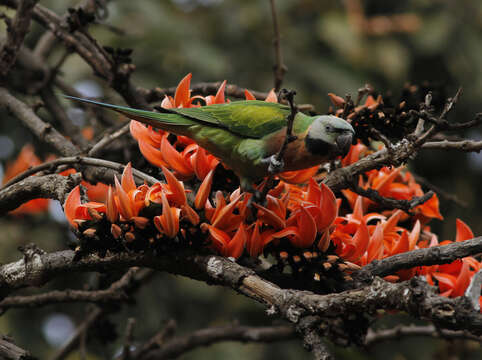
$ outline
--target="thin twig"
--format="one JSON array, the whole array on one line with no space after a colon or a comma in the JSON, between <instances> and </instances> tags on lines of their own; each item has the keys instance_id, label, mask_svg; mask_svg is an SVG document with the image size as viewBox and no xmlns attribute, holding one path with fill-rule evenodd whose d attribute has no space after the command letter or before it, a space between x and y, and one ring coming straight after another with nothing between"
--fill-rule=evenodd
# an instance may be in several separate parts
<instances>
[{"instance_id":1,"label":"thin twig","mask_svg":"<svg viewBox=\"0 0 482 360\"><path fill-rule=\"evenodd\" d=\"M163 328L142 345L138 347L132 355L133 359L141 359L148 353L152 350L159 348L163 345L165 341L173 336L176 329L177 325L175 320L171 319L167 323Z\"/></svg>"},{"instance_id":2,"label":"thin twig","mask_svg":"<svg viewBox=\"0 0 482 360\"><path fill-rule=\"evenodd\" d=\"M127 320L126 331L121 360L128 360L132 359L131 354L131 349L133 341L133 337L134 327L136 322L135 318L132 318L132 317Z\"/></svg>"},{"instance_id":3,"label":"thin twig","mask_svg":"<svg viewBox=\"0 0 482 360\"><path fill-rule=\"evenodd\" d=\"M153 360L170 359L179 357L179 356L199 347L206 346L225 341L254 342L268 343L289 340L297 337L293 327L284 325L279 326L263 327L235 326L215 327L198 330L185 336L178 336L171 339L162 344L159 349L152 350L139 357L139 359L147 360L149 359Z\"/></svg>"},{"instance_id":4,"label":"thin twig","mask_svg":"<svg viewBox=\"0 0 482 360\"><path fill-rule=\"evenodd\" d=\"M370 188L365 189L359 186L355 183L353 183L351 189L357 194L368 198L375 202L376 202L385 207L399 209L403 210L408 213L412 209L424 203L430 199L435 193L431 190L421 196L414 196L411 200L399 199L391 198L382 196L377 190Z\"/></svg>"},{"instance_id":5,"label":"thin twig","mask_svg":"<svg viewBox=\"0 0 482 360\"><path fill-rule=\"evenodd\" d=\"M480 342L482 341L481 337L473 335L465 331L458 331L439 329L432 325L420 326L413 325L407 326L401 325L391 329L375 330L369 329L365 341L365 346L371 347L381 342L393 340L398 341L403 338L413 336L420 337L422 336L436 338L441 338L450 340L459 339L472 340Z\"/></svg>"},{"instance_id":6,"label":"thin twig","mask_svg":"<svg viewBox=\"0 0 482 360\"><path fill-rule=\"evenodd\" d=\"M117 139L121 137L129 132L129 126L130 122L129 122L116 131L112 133L107 134L91 148L88 152L88 156L92 157L96 156L100 154L104 148Z\"/></svg>"},{"instance_id":7,"label":"thin twig","mask_svg":"<svg viewBox=\"0 0 482 360\"><path fill-rule=\"evenodd\" d=\"M152 270L145 270L140 272L138 268L132 268L117 281L111 284L109 288L104 290L64 290L60 291L56 290L41 294L26 296L13 296L4 298L0 303L1 313L11 308L35 308L48 305L60 303L66 303L89 302L99 304L103 304L116 302L120 302L128 300L128 296L124 289L134 286L135 283L142 281L152 274Z\"/></svg>"},{"instance_id":8,"label":"thin twig","mask_svg":"<svg viewBox=\"0 0 482 360\"><path fill-rule=\"evenodd\" d=\"M125 165L118 163L106 160L96 158L77 156L72 157L65 157L56 159L31 168L18 175L3 185L2 190L24 179L41 171L47 171L54 172L56 168L62 165L84 165L96 167L102 167L114 170L120 173L124 170ZM142 181L146 181L148 184L152 185L160 181L159 180L136 169L132 169L133 176Z\"/></svg>"},{"instance_id":9,"label":"thin twig","mask_svg":"<svg viewBox=\"0 0 482 360\"><path fill-rule=\"evenodd\" d=\"M482 149L482 141L465 140L461 141L453 141L443 140L445 141L429 142L425 143L422 147L425 149L453 150L457 150L467 152L480 152Z\"/></svg>"},{"instance_id":10,"label":"thin twig","mask_svg":"<svg viewBox=\"0 0 482 360\"><path fill-rule=\"evenodd\" d=\"M101 308L96 307L94 310L89 312L85 320L76 328L75 332L71 338L51 357L51 360L62 360L66 358L78 345L82 336L104 313Z\"/></svg>"},{"instance_id":11,"label":"thin twig","mask_svg":"<svg viewBox=\"0 0 482 360\"><path fill-rule=\"evenodd\" d=\"M52 146L62 155L67 156L77 155L79 153L79 149L49 124L47 124L40 119L27 105L10 94L10 92L5 88L0 87L0 107L4 107L13 114L20 120L41 140Z\"/></svg>"},{"instance_id":12,"label":"thin twig","mask_svg":"<svg viewBox=\"0 0 482 360\"><path fill-rule=\"evenodd\" d=\"M286 73L287 69L286 65L283 62L283 57L281 47L281 40L280 31L276 9L275 0L270 0L271 12L273 24L274 37L273 41L275 56L275 65L273 66L274 80L274 88L277 93L280 89L283 81L284 75Z\"/></svg>"},{"instance_id":13,"label":"thin twig","mask_svg":"<svg viewBox=\"0 0 482 360\"><path fill-rule=\"evenodd\" d=\"M465 201L460 199L454 194L452 194L445 190L435 185L430 182L425 178L417 174L413 174L414 177L417 182L427 187L432 190L438 195L444 198L445 199L452 201L458 205L462 207L468 207L468 203Z\"/></svg>"}]
</instances>

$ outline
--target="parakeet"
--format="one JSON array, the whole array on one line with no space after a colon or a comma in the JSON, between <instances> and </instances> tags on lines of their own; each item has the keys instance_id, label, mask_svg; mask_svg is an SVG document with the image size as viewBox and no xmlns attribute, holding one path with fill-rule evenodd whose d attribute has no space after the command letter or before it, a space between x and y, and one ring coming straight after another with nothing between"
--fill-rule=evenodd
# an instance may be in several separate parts
<instances>
[{"instance_id":1,"label":"parakeet","mask_svg":"<svg viewBox=\"0 0 482 360\"><path fill-rule=\"evenodd\" d=\"M202 147L218 158L239 176L241 185L244 190L252 189L252 185L267 176L271 157L278 152L285 139L287 128L287 118L290 113L290 107L281 104L255 100L230 102L230 103L188 108L159 109L160 112L141 110L84 99L66 96L70 99L100 106L114 110L129 118L175 134L189 137ZM311 116L298 112L294 118L293 132L297 139L289 143L284 153L282 171L289 171L305 169L328 161L339 155L347 155L355 133L353 128L347 121L331 115Z\"/></svg>"}]
</instances>

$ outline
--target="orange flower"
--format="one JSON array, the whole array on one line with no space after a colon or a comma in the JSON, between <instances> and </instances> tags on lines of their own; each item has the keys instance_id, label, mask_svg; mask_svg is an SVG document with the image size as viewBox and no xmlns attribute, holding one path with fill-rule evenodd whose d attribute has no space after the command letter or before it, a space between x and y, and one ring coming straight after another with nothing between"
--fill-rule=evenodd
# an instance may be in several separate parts
<instances>
[{"instance_id":1,"label":"orange flower","mask_svg":"<svg viewBox=\"0 0 482 360\"><path fill-rule=\"evenodd\" d=\"M156 216L154 218L154 223L159 232L166 235L167 237L172 238L176 237L176 236L179 231L179 219L181 210L174 207L170 207L169 203L165 194L161 191L162 211L162 215Z\"/></svg>"},{"instance_id":2,"label":"orange flower","mask_svg":"<svg viewBox=\"0 0 482 360\"><path fill-rule=\"evenodd\" d=\"M216 250L222 255L226 257L232 257L236 259L240 257L244 250L245 245L248 239L248 233L246 230L245 226L242 222L235 234L232 238L225 232L212 226L209 227L210 238Z\"/></svg>"},{"instance_id":3,"label":"orange flower","mask_svg":"<svg viewBox=\"0 0 482 360\"><path fill-rule=\"evenodd\" d=\"M79 223L88 220L92 220L92 213L105 213L106 209L105 205L101 203L93 202L89 202L81 205L80 196L80 187L78 184L69 194L66 199L64 205L64 211L67 219L73 228L77 228Z\"/></svg>"},{"instance_id":4,"label":"orange flower","mask_svg":"<svg viewBox=\"0 0 482 360\"><path fill-rule=\"evenodd\" d=\"M8 164L2 182L4 184L19 174L34 166L40 165L41 163L40 159L35 155L33 147L29 144L26 144L22 149L14 162ZM23 214L35 214L47 211L49 202L49 199L33 199L21 205L16 209L10 212L10 214L20 215Z\"/></svg>"}]
</instances>

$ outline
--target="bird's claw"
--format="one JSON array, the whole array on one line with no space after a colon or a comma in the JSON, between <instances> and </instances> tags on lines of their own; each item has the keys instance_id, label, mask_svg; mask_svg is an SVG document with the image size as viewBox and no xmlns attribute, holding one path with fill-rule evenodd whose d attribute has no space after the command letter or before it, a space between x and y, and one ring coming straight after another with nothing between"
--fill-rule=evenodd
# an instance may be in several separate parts
<instances>
[{"instance_id":1,"label":"bird's claw","mask_svg":"<svg viewBox=\"0 0 482 360\"><path fill-rule=\"evenodd\" d=\"M282 171L284 167L284 162L282 159L278 160L276 155L272 155L270 158L270 163L268 169L268 170L270 174L274 174L278 173Z\"/></svg>"}]
</instances>

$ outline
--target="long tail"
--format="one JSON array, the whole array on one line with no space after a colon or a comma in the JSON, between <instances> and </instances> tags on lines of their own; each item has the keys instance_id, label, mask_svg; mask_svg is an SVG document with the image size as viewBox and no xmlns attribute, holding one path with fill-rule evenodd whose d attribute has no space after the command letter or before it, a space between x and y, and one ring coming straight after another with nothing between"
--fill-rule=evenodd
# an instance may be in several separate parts
<instances>
[{"instance_id":1,"label":"long tail","mask_svg":"<svg viewBox=\"0 0 482 360\"><path fill-rule=\"evenodd\" d=\"M165 113L154 112L126 107L117 105L109 104L87 99L63 95L63 97L76 101L90 104L110 109L122 114L127 117L150 125L157 128L163 129L172 128L172 126L188 126L196 123L192 120L176 113L170 112L167 108Z\"/></svg>"}]
</instances>

